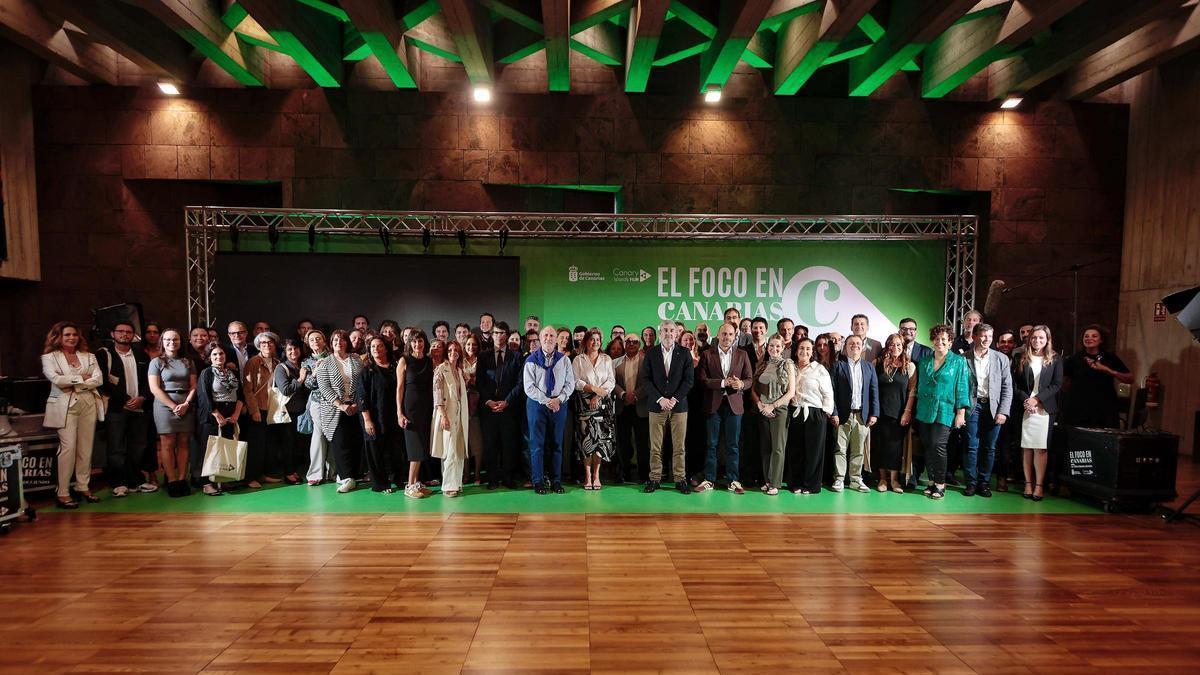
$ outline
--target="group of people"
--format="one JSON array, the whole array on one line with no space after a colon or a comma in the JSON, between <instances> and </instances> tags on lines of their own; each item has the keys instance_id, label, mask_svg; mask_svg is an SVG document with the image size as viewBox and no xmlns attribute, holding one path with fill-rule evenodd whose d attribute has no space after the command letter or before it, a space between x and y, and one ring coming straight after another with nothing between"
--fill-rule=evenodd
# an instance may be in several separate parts
<instances>
[{"instance_id":1,"label":"group of people","mask_svg":"<svg viewBox=\"0 0 1200 675\"><path fill-rule=\"evenodd\" d=\"M598 328L545 326L533 315L519 332L485 312L476 326L434 322L431 337L421 328L384 320L375 330L366 316L354 316L351 328L322 331L305 319L285 338L266 323L229 322L224 341L210 327L195 327L187 334L151 323L137 336L131 323L116 323L105 346L92 353L78 324L57 322L46 336L42 367L51 384L44 425L59 430L57 503L64 509L99 500L89 487L96 423L104 421L107 481L114 497L159 490L159 470L172 497L199 489L211 496L282 482L315 486L334 480L341 493L366 480L376 492L402 491L407 497L461 496L467 483L561 494L565 475L589 490L601 490L606 482L636 481L653 493L667 477L681 494L716 489L813 494L823 489L903 493L927 472L926 496L939 500L962 468L964 496L991 496L993 472L998 490L1007 490L1019 451L1025 498L1043 499L1052 429L1061 407L1063 424L1116 427L1118 405L1113 381L1132 382L1128 369L1107 347L1103 328L1089 325L1082 334L1082 349L1067 359L1055 351L1047 325L1027 325L998 332L976 311L967 312L957 333L945 324L928 329L928 346L917 341L917 321L907 317L881 342L869 337L869 316L855 315L845 337L833 330L810 338L806 327L782 318L772 333L765 318L744 319L731 307L715 332L667 320L634 334L614 325L606 339ZM214 436L246 441L243 480L228 484L202 474L205 451Z\"/></svg>"}]
</instances>

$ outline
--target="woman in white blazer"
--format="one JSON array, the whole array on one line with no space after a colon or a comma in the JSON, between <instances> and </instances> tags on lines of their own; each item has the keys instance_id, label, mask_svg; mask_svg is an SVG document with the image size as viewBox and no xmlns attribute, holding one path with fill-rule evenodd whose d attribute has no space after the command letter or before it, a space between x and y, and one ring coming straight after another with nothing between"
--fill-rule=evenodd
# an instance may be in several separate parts
<instances>
[{"instance_id":1,"label":"woman in white blazer","mask_svg":"<svg viewBox=\"0 0 1200 675\"><path fill-rule=\"evenodd\" d=\"M442 494L448 497L456 497L461 494L464 463L467 456L470 421L467 388L462 369L465 349L456 341L450 341L446 348L446 360L435 369L433 376L433 395L435 408L432 423L431 456L442 460Z\"/></svg>"},{"instance_id":2,"label":"woman in white blazer","mask_svg":"<svg viewBox=\"0 0 1200 675\"><path fill-rule=\"evenodd\" d=\"M51 382L51 390L47 402L43 425L57 430L60 443L57 454L57 504L62 509L78 509L78 503L71 496L71 479L74 475L74 489L90 504L100 500L91 493L89 486L94 433L97 421L104 418L103 400L97 390L103 383L102 373L79 328L75 323L63 321L55 324L47 335L41 362L44 376Z\"/></svg>"}]
</instances>

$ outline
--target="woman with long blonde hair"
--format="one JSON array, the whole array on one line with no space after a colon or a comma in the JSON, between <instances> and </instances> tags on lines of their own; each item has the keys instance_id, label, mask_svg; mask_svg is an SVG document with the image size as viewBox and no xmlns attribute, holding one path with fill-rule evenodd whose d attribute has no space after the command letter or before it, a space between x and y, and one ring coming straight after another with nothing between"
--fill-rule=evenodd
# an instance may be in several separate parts
<instances>
[{"instance_id":1,"label":"woman with long blonde hair","mask_svg":"<svg viewBox=\"0 0 1200 675\"><path fill-rule=\"evenodd\" d=\"M461 343L451 339L446 346L446 360L433 371L433 387L434 411L432 423L431 456L442 460L442 494L450 498L461 495L463 470L468 451L469 416L467 387L463 372L464 349Z\"/></svg>"},{"instance_id":2,"label":"woman with long blonde hair","mask_svg":"<svg viewBox=\"0 0 1200 675\"><path fill-rule=\"evenodd\" d=\"M1058 411L1056 396L1062 385L1063 364L1053 348L1051 330L1045 325L1035 325L1028 336L1027 347L1016 361L1013 376L1014 403L1021 403L1022 410L1020 446L1022 450L1023 467L1025 483L1023 497L1037 502L1044 498L1044 483L1048 460L1049 441L1055 417Z\"/></svg>"},{"instance_id":3,"label":"woman with long blonde hair","mask_svg":"<svg viewBox=\"0 0 1200 675\"><path fill-rule=\"evenodd\" d=\"M57 504L62 509L78 509L78 503L71 496L71 479L74 478L74 490L91 504L100 500L91 493L89 486L94 434L97 420L104 419L103 403L97 390L103 383L102 372L94 356L89 352L87 342L77 324L65 320L55 324L47 334L41 359L43 375L50 381L51 387L42 426L57 430L59 441L57 456Z\"/></svg>"},{"instance_id":4,"label":"woman with long blonde hair","mask_svg":"<svg viewBox=\"0 0 1200 675\"><path fill-rule=\"evenodd\" d=\"M876 364L876 372L879 384L880 417L872 433L872 466L876 467L878 478L877 491L882 492L889 490L898 493L903 493L903 484L899 479L900 470L906 470L904 459L904 439L908 429L899 422L907 405L909 379L914 376L917 367L910 360L905 349L903 337L897 333L888 336L884 341L882 352Z\"/></svg>"}]
</instances>

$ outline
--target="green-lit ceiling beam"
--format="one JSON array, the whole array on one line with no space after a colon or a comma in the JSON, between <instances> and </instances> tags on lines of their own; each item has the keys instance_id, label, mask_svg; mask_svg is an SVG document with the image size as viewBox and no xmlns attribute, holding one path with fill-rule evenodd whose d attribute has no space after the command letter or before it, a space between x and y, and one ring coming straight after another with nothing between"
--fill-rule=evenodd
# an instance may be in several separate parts
<instances>
[{"instance_id":1,"label":"green-lit ceiling beam","mask_svg":"<svg viewBox=\"0 0 1200 675\"><path fill-rule=\"evenodd\" d=\"M479 4L493 12L497 15L536 33L543 34L544 30L543 23L509 3L502 0L478 0Z\"/></svg>"},{"instance_id":2,"label":"green-lit ceiling beam","mask_svg":"<svg viewBox=\"0 0 1200 675\"><path fill-rule=\"evenodd\" d=\"M800 15L786 23L777 34L774 80L774 87L776 95L793 95L811 78L814 73L832 57L841 41L853 31L874 4L874 0L824 0L820 12L811 12Z\"/></svg>"},{"instance_id":3,"label":"green-lit ceiling beam","mask_svg":"<svg viewBox=\"0 0 1200 675\"><path fill-rule=\"evenodd\" d=\"M687 4L684 0L673 0L670 4L670 8L673 15L678 18L710 40L716 36L717 32L717 26L710 20L695 9Z\"/></svg>"},{"instance_id":4,"label":"green-lit ceiling beam","mask_svg":"<svg viewBox=\"0 0 1200 675\"><path fill-rule=\"evenodd\" d=\"M862 44L864 45L850 46L840 45L834 53L829 56L823 61L822 66L828 65L855 58L864 54L870 49L873 43Z\"/></svg>"},{"instance_id":5,"label":"green-lit ceiling beam","mask_svg":"<svg viewBox=\"0 0 1200 675\"><path fill-rule=\"evenodd\" d=\"M344 39L343 48L343 60L351 62L356 62L364 60L372 55L371 48L366 42L361 32L355 30L348 33Z\"/></svg>"},{"instance_id":6,"label":"green-lit ceiling beam","mask_svg":"<svg viewBox=\"0 0 1200 675\"><path fill-rule=\"evenodd\" d=\"M655 56L665 23L668 8L671 4L669 0L637 0L630 12L626 46L626 55L625 92L640 93L645 91L651 69L654 64Z\"/></svg>"},{"instance_id":7,"label":"green-lit ceiling beam","mask_svg":"<svg viewBox=\"0 0 1200 675\"><path fill-rule=\"evenodd\" d=\"M698 55L708 48L711 40L696 30L689 24L679 19L668 19L662 30L662 34L657 46L657 54L653 66L667 65L689 57Z\"/></svg>"},{"instance_id":8,"label":"green-lit ceiling beam","mask_svg":"<svg viewBox=\"0 0 1200 675\"><path fill-rule=\"evenodd\" d=\"M867 13L860 20L858 27L873 43L879 42L885 34L886 30L873 15ZM908 72L915 72L921 70L915 61L911 59L902 65L901 70Z\"/></svg>"},{"instance_id":9,"label":"green-lit ceiling beam","mask_svg":"<svg viewBox=\"0 0 1200 675\"><path fill-rule=\"evenodd\" d=\"M493 30L493 54L498 63L509 64L519 61L546 48L546 41L543 35L530 30L520 25L509 22L505 22L494 25Z\"/></svg>"},{"instance_id":10,"label":"green-lit ceiling beam","mask_svg":"<svg viewBox=\"0 0 1200 675\"><path fill-rule=\"evenodd\" d=\"M488 86L494 81L494 74L492 22L483 7L474 0L442 0L442 13L452 36L458 54L461 59L470 82L477 86ZM541 33L540 24L535 32Z\"/></svg>"},{"instance_id":11,"label":"green-lit ceiling beam","mask_svg":"<svg viewBox=\"0 0 1200 675\"><path fill-rule=\"evenodd\" d=\"M266 86L268 82L262 54L255 48L240 43L236 35L221 20L211 3L204 0L129 0L149 12L177 33L194 48L244 86Z\"/></svg>"},{"instance_id":12,"label":"green-lit ceiling beam","mask_svg":"<svg viewBox=\"0 0 1200 675\"><path fill-rule=\"evenodd\" d=\"M565 92L570 90L570 25L569 2L561 0L542 0L543 31L545 36L546 54L546 69L548 90L552 92Z\"/></svg>"},{"instance_id":13,"label":"green-lit ceiling beam","mask_svg":"<svg viewBox=\"0 0 1200 675\"><path fill-rule=\"evenodd\" d=\"M400 19L402 26L405 31L411 30L436 14L440 11L440 5L438 0L411 0L403 7Z\"/></svg>"},{"instance_id":14,"label":"green-lit ceiling beam","mask_svg":"<svg viewBox=\"0 0 1200 675\"><path fill-rule=\"evenodd\" d=\"M410 66L403 37L404 33L398 17L395 13L391 0L341 0L342 7L350 18L366 46L377 59L395 86L402 89L417 88L417 72Z\"/></svg>"},{"instance_id":15,"label":"green-lit ceiling beam","mask_svg":"<svg viewBox=\"0 0 1200 675\"><path fill-rule=\"evenodd\" d=\"M850 62L850 95L860 97L869 95L924 49L927 44L947 29L977 2L977 0L895 0L891 6L886 32L865 55Z\"/></svg>"},{"instance_id":16,"label":"green-lit ceiling beam","mask_svg":"<svg viewBox=\"0 0 1200 675\"><path fill-rule=\"evenodd\" d=\"M760 24L758 31L776 31L789 21L804 14L815 11L819 11L824 3L824 0L775 0Z\"/></svg>"},{"instance_id":17,"label":"green-lit ceiling beam","mask_svg":"<svg viewBox=\"0 0 1200 675\"><path fill-rule=\"evenodd\" d=\"M977 17L970 21L956 23L935 39L925 54L922 78L922 95L927 98L940 98L956 88L994 61L1013 55L1015 50L1081 4L1084 0L1049 0L1036 6L1031 3L994 6L973 14Z\"/></svg>"},{"instance_id":18,"label":"green-lit ceiling beam","mask_svg":"<svg viewBox=\"0 0 1200 675\"><path fill-rule=\"evenodd\" d=\"M342 22L349 22L350 18L342 8L323 0L295 0L298 2L319 11L329 15Z\"/></svg>"},{"instance_id":19,"label":"green-lit ceiling beam","mask_svg":"<svg viewBox=\"0 0 1200 675\"><path fill-rule=\"evenodd\" d=\"M745 62L753 67L763 69L773 67L776 55L775 49L776 43L776 32L768 31L758 31L750 40L741 58Z\"/></svg>"},{"instance_id":20,"label":"green-lit ceiling beam","mask_svg":"<svg viewBox=\"0 0 1200 675\"><path fill-rule=\"evenodd\" d=\"M435 13L421 17L419 13L410 10L402 20L405 31L405 40L414 47L427 53L459 63L462 63L446 20L439 7L435 7ZM413 23L417 18L421 18L419 22Z\"/></svg>"},{"instance_id":21,"label":"green-lit ceiling beam","mask_svg":"<svg viewBox=\"0 0 1200 675\"><path fill-rule=\"evenodd\" d=\"M721 3L720 15L717 32L713 37L708 49L700 56L700 91L705 91L711 88L723 88L745 52L761 21L772 4L772 0L747 0L739 3Z\"/></svg>"},{"instance_id":22,"label":"green-lit ceiling beam","mask_svg":"<svg viewBox=\"0 0 1200 675\"><path fill-rule=\"evenodd\" d=\"M575 35L601 23L613 21L628 13L634 4L634 0L572 0L570 4L571 20L570 30L571 35Z\"/></svg>"},{"instance_id":23,"label":"green-lit ceiling beam","mask_svg":"<svg viewBox=\"0 0 1200 675\"><path fill-rule=\"evenodd\" d=\"M341 87L344 74L342 43L342 22L331 14L291 0L240 0L250 14L320 87Z\"/></svg>"},{"instance_id":24,"label":"green-lit ceiling beam","mask_svg":"<svg viewBox=\"0 0 1200 675\"><path fill-rule=\"evenodd\" d=\"M462 59L458 54L434 43L426 42L420 39L410 36L406 36L407 41L410 42L413 46L426 52L457 63L461 63Z\"/></svg>"}]
</instances>

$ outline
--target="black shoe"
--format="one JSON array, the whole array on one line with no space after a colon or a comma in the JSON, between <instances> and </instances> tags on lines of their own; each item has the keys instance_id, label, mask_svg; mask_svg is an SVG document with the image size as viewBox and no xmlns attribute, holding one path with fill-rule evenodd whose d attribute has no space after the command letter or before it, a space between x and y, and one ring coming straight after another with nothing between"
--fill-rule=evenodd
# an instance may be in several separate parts
<instances>
[{"instance_id":1,"label":"black shoe","mask_svg":"<svg viewBox=\"0 0 1200 675\"><path fill-rule=\"evenodd\" d=\"M657 491L660 485L659 481L650 480L646 484L644 488L643 492L648 494Z\"/></svg>"},{"instance_id":2,"label":"black shoe","mask_svg":"<svg viewBox=\"0 0 1200 675\"><path fill-rule=\"evenodd\" d=\"M970 497L976 495L976 487L973 485L969 485L963 490L962 495L965 497Z\"/></svg>"},{"instance_id":3,"label":"black shoe","mask_svg":"<svg viewBox=\"0 0 1200 675\"><path fill-rule=\"evenodd\" d=\"M551 484L552 491L557 494L563 494L565 491L560 482L556 481Z\"/></svg>"},{"instance_id":4,"label":"black shoe","mask_svg":"<svg viewBox=\"0 0 1200 675\"><path fill-rule=\"evenodd\" d=\"M544 483L539 483L534 486L534 490L536 494L540 495L544 495L548 493Z\"/></svg>"},{"instance_id":5,"label":"black shoe","mask_svg":"<svg viewBox=\"0 0 1200 675\"><path fill-rule=\"evenodd\" d=\"M497 489L498 485L499 484L495 481L488 481L486 486L487 490L491 491Z\"/></svg>"},{"instance_id":6,"label":"black shoe","mask_svg":"<svg viewBox=\"0 0 1200 675\"><path fill-rule=\"evenodd\" d=\"M978 491L979 496L986 498L992 497L992 491L988 485L984 484L979 486Z\"/></svg>"},{"instance_id":7,"label":"black shoe","mask_svg":"<svg viewBox=\"0 0 1200 675\"><path fill-rule=\"evenodd\" d=\"M677 481L675 486L678 491L683 494L689 494L692 492L691 488L686 480L681 481Z\"/></svg>"},{"instance_id":8,"label":"black shoe","mask_svg":"<svg viewBox=\"0 0 1200 675\"><path fill-rule=\"evenodd\" d=\"M961 485L954 476L952 473L951 475L947 475L945 482L946 486L958 487Z\"/></svg>"}]
</instances>

